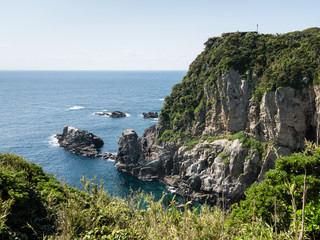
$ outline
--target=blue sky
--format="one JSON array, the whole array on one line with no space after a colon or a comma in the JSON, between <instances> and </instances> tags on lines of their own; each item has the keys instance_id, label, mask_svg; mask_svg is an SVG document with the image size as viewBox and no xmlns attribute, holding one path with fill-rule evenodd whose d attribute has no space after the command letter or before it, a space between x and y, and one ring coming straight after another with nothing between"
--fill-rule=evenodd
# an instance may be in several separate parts
<instances>
[{"instance_id":1,"label":"blue sky","mask_svg":"<svg viewBox=\"0 0 320 240\"><path fill-rule=\"evenodd\" d=\"M280 0L258 1L244 0L240 1L230 0L196 0L192 1L186 0L112 0L0 0L0 70L181 70L188 69L189 65L203 49L203 44L209 37L218 36L223 32L236 31L254 31L259 23L259 31L263 33L283 33L317 26L320 27L320 1L312 0L296 1Z\"/></svg>"}]
</instances>

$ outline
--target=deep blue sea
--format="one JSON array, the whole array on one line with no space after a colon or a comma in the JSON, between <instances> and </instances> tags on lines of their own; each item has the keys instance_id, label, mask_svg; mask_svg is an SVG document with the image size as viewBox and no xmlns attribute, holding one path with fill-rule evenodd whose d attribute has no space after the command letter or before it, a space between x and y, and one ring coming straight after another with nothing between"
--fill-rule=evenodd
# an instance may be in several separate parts
<instances>
[{"instance_id":1,"label":"deep blue sea","mask_svg":"<svg viewBox=\"0 0 320 240\"><path fill-rule=\"evenodd\" d=\"M144 119L140 113L152 111L160 112L166 96L170 94L172 86L180 81L187 71L0 71L0 153L14 153L23 157L29 161L41 165L46 172L52 174L58 179L66 181L71 186L81 188L80 180L83 175L90 179L96 177L97 181L103 180L109 193L117 195L128 192L131 187L134 191L140 188L144 191L156 195L167 191L166 187L158 183L143 182L119 172L115 169L115 163L101 158L93 159L71 154L58 146L53 136L63 130L64 126L68 125L91 132L103 139L105 143L101 152L117 152L119 137L124 129L135 129L140 137L146 128L157 123L156 120ZM117 119L93 114L97 112L108 111L112 112L116 110L126 113L128 117Z\"/></svg>"}]
</instances>

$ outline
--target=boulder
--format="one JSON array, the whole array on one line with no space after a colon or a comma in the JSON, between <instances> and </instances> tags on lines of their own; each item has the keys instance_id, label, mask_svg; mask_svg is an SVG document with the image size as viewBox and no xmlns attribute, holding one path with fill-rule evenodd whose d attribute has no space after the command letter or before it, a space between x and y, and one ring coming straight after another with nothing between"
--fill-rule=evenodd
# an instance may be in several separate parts
<instances>
[{"instance_id":1,"label":"boulder","mask_svg":"<svg viewBox=\"0 0 320 240\"><path fill-rule=\"evenodd\" d=\"M100 157L99 153L99 149L103 146L104 143L102 139L91 133L87 131L78 129L70 126L65 126L62 133L56 135L56 137L60 146L61 147L72 153L85 156L94 158L99 157Z\"/></svg>"},{"instance_id":2,"label":"boulder","mask_svg":"<svg viewBox=\"0 0 320 240\"><path fill-rule=\"evenodd\" d=\"M157 112L149 112L147 113L142 113L143 117L148 119L153 118L158 118L158 116L159 116Z\"/></svg>"}]
</instances>

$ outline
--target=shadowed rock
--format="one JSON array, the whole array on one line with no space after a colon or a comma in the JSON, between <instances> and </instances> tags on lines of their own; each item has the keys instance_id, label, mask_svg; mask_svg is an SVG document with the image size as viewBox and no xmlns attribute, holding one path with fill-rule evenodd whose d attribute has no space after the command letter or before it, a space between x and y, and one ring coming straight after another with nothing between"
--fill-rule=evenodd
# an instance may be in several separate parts
<instances>
[{"instance_id":1,"label":"shadowed rock","mask_svg":"<svg viewBox=\"0 0 320 240\"><path fill-rule=\"evenodd\" d=\"M153 118L158 118L158 113L156 112L150 112L146 113L142 113L143 117L148 119Z\"/></svg>"},{"instance_id":2,"label":"shadowed rock","mask_svg":"<svg viewBox=\"0 0 320 240\"><path fill-rule=\"evenodd\" d=\"M60 146L61 147L72 153L85 156L94 158L98 157L102 157L99 154L99 150L103 145L104 143L102 139L87 131L78 129L70 126L65 126L62 133L56 135L56 137Z\"/></svg>"}]
</instances>

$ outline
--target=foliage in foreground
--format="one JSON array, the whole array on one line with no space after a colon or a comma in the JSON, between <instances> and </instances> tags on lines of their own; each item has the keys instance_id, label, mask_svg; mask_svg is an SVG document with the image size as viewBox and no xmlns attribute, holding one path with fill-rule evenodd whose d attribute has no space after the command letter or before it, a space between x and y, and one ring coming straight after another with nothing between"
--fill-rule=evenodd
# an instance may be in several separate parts
<instances>
[{"instance_id":1,"label":"foliage in foreground","mask_svg":"<svg viewBox=\"0 0 320 240\"><path fill-rule=\"evenodd\" d=\"M51 176L45 174L39 166L27 162L22 158L15 155L5 154L0 154L0 239L7 239L293 239L301 233L302 206L302 194L305 170L307 170L307 201L305 213L305 237L319 237L320 216L319 189L320 149L311 146L303 153L279 159L275 170L269 172L266 179L262 184L254 186L247 191L247 199L226 212L204 204L198 208L191 207L190 202L177 206L172 200L168 207L163 204L164 200L154 201L153 197L139 192L125 199L110 196L103 188L103 184L98 184L83 178L84 192L66 186L60 183Z\"/></svg>"},{"instance_id":2,"label":"foliage in foreground","mask_svg":"<svg viewBox=\"0 0 320 240\"><path fill-rule=\"evenodd\" d=\"M305 151L301 153L295 153L288 157L282 157L278 159L274 170L269 170L266 174L266 178L262 183L253 185L246 191L246 200L242 201L238 204L234 205L230 219L237 221L250 223L253 218L258 218L267 224L271 225L275 228L294 233L294 237L298 237L298 233L302 231L302 224L306 234L314 239L320 239L320 148L308 142Z\"/></svg>"}]
</instances>

